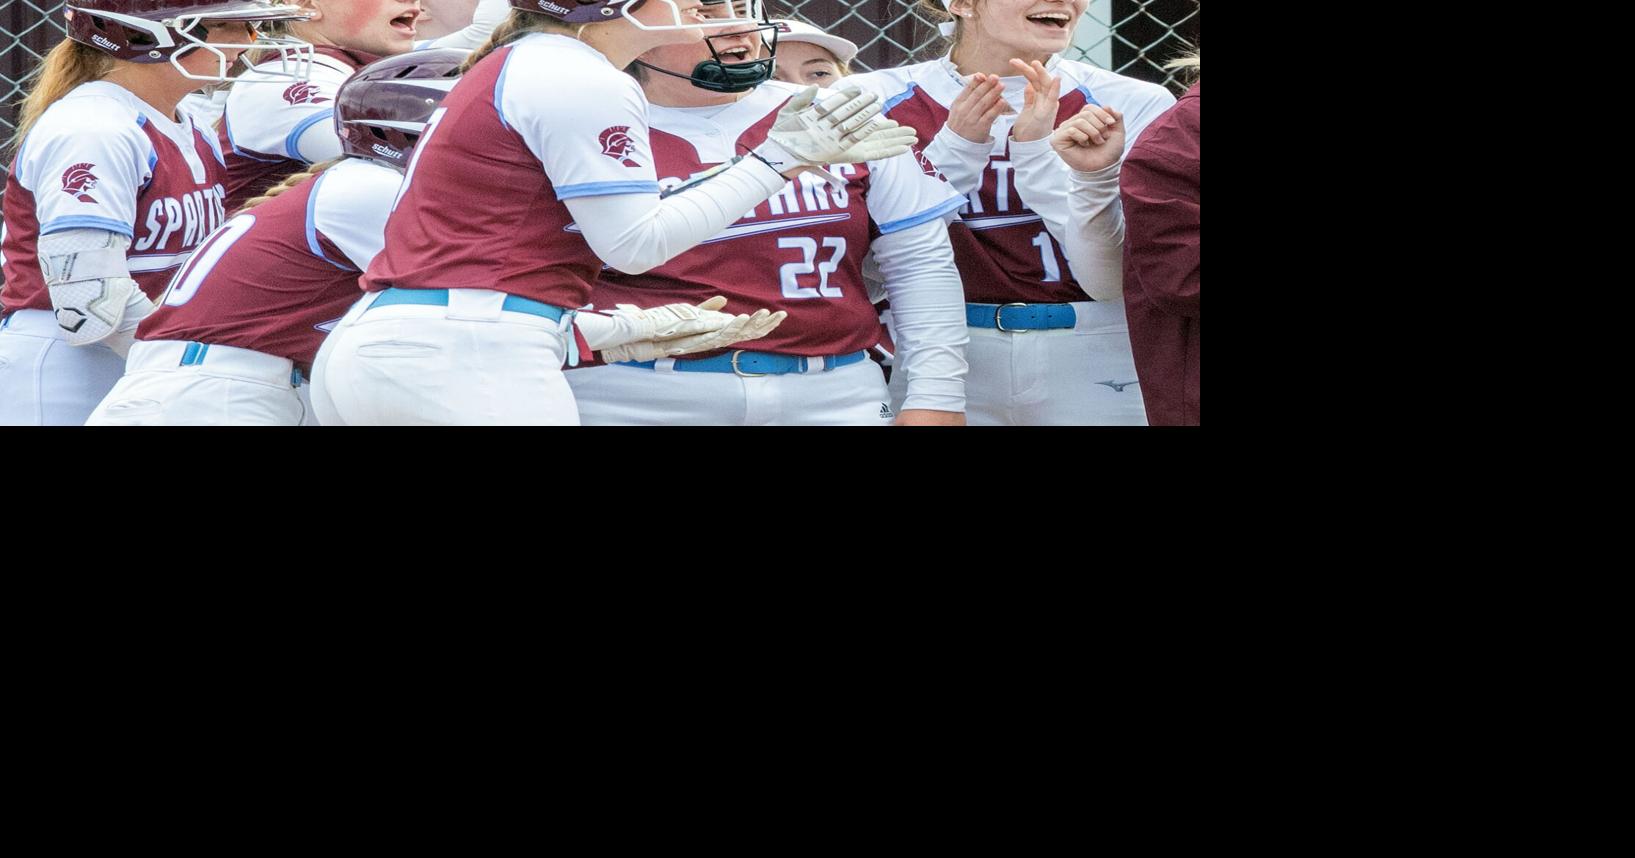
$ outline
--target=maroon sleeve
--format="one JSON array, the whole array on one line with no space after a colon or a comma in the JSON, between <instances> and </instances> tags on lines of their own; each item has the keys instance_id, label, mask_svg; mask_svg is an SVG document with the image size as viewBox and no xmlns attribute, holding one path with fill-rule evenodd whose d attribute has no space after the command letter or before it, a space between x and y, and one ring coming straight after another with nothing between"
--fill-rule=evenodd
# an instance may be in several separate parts
<instances>
[{"instance_id":1,"label":"maroon sleeve","mask_svg":"<svg viewBox=\"0 0 1635 858\"><path fill-rule=\"evenodd\" d=\"M1124 161L1120 181L1126 227L1126 287L1138 287L1156 307L1173 315L1201 319L1201 98L1196 85L1177 105L1147 128Z\"/></svg>"}]
</instances>

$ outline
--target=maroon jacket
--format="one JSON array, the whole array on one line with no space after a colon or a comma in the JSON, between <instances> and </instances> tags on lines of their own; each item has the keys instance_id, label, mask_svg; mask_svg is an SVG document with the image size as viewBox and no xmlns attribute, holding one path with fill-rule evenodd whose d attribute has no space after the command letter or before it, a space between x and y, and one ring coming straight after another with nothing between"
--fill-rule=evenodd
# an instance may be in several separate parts
<instances>
[{"instance_id":1,"label":"maroon jacket","mask_svg":"<svg viewBox=\"0 0 1635 858\"><path fill-rule=\"evenodd\" d=\"M1150 425L1201 425L1201 248L1201 82L1195 85L1168 111L1147 127L1124 160L1120 182L1127 229L1124 248L1124 289L1132 349Z\"/></svg>"}]
</instances>

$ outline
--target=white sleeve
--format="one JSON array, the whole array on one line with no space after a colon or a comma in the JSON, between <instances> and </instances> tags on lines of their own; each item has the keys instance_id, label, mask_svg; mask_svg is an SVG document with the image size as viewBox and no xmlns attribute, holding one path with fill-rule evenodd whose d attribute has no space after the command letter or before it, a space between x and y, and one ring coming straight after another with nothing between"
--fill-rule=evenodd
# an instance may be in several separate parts
<instances>
[{"instance_id":1,"label":"white sleeve","mask_svg":"<svg viewBox=\"0 0 1635 858\"><path fill-rule=\"evenodd\" d=\"M232 149L251 159L286 158L313 163L341 155L340 141L333 128L334 99L340 87L353 72L316 61L312 63L310 81L287 84L281 82L237 81L230 90L223 117Z\"/></svg>"},{"instance_id":2,"label":"white sleeve","mask_svg":"<svg viewBox=\"0 0 1635 858\"><path fill-rule=\"evenodd\" d=\"M897 347L894 371L907 374L907 394L901 410L922 409L965 412L964 380L968 369L965 351L968 340L963 287L955 264L945 222L938 218L880 236L872 244L873 255L884 277L885 290L890 301Z\"/></svg>"},{"instance_id":3,"label":"white sleeve","mask_svg":"<svg viewBox=\"0 0 1635 858\"><path fill-rule=\"evenodd\" d=\"M628 193L657 194L659 190L649 138L646 100L636 80L603 62L598 65L569 48L525 42L514 50L501 73L496 101L502 123L514 129L543 167L560 201L582 196ZM565 75L572 85L552 92L550 98L541 98L537 81Z\"/></svg>"},{"instance_id":4,"label":"white sleeve","mask_svg":"<svg viewBox=\"0 0 1635 858\"><path fill-rule=\"evenodd\" d=\"M320 120L309 124L300 134L292 150L292 157L310 164L316 163L340 157L344 152L341 141L335 130L332 110L323 114Z\"/></svg>"},{"instance_id":5,"label":"white sleeve","mask_svg":"<svg viewBox=\"0 0 1635 858\"><path fill-rule=\"evenodd\" d=\"M984 172L988 165L994 146L993 142L974 143L958 135L945 124L924 149L924 154L960 194L970 194L980 189Z\"/></svg>"},{"instance_id":6,"label":"white sleeve","mask_svg":"<svg viewBox=\"0 0 1635 858\"><path fill-rule=\"evenodd\" d=\"M966 205L967 199L943 178L927 174L912 152L885 159L869 162L869 180L867 204L870 217L883 235L955 214Z\"/></svg>"},{"instance_id":7,"label":"white sleeve","mask_svg":"<svg viewBox=\"0 0 1635 858\"><path fill-rule=\"evenodd\" d=\"M1067 230L1068 206L1069 167L1055 152L1050 143L1050 136L1027 142L1010 141L1010 158L1016 190L1024 205L1041 217L1048 232L1059 243L1064 243Z\"/></svg>"},{"instance_id":8,"label":"white sleeve","mask_svg":"<svg viewBox=\"0 0 1635 858\"><path fill-rule=\"evenodd\" d=\"M1122 296L1122 250L1125 228L1119 189L1121 161L1099 171L1088 173L1072 170L1067 233L1061 240L1063 251L1079 284L1090 297L1098 301L1116 300Z\"/></svg>"},{"instance_id":9,"label":"white sleeve","mask_svg":"<svg viewBox=\"0 0 1635 858\"><path fill-rule=\"evenodd\" d=\"M151 177L157 155L134 113L114 100L77 99L41 119L20 147L15 163L17 181L33 194L39 236L70 229L102 230L133 238L136 219L136 199L144 183Z\"/></svg>"},{"instance_id":10,"label":"white sleeve","mask_svg":"<svg viewBox=\"0 0 1635 858\"><path fill-rule=\"evenodd\" d=\"M509 0L480 0L475 10L471 24L462 29L434 39L423 40L415 43L414 50L432 48L452 48L470 51L476 49L486 42L497 25L509 15L511 8Z\"/></svg>"},{"instance_id":11,"label":"white sleeve","mask_svg":"<svg viewBox=\"0 0 1635 858\"><path fill-rule=\"evenodd\" d=\"M593 250L607 264L626 273L642 273L719 233L785 185L785 178L766 164L751 156L697 186L661 200L649 138L646 100L636 80L604 63L592 61L577 52L588 50L575 42L567 46L525 42L514 51L501 75L499 105L502 122L515 129L545 170L558 199L566 205ZM574 86L540 100L535 81L562 75L567 66Z\"/></svg>"},{"instance_id":12,"label":"white sleeve","mask_svg":"<svg viewBox=\"0 0 1635 858\"><path fill-rule=\"evenodd\" d=\"M577 196L563 200L594 252L608 265L628 274L639 274L659 265L718 234L786 185L784 177L755 157L746 157L732 167L691 188L659 200L656 193L618 193Z\"/></svg>"},{"instance_id":13,"label":"white sleeve","mask_svg":"<svg viewBox=\"0 0 1635 858\"><path fill-rule=\"evenodd\" d=\"M321 173L311 196L312 220L317 231L336 245L360 271L365 270L383 247L386 222L403 177L395 170L361 161L347 160Z\"/></svg>"}]
</instances>

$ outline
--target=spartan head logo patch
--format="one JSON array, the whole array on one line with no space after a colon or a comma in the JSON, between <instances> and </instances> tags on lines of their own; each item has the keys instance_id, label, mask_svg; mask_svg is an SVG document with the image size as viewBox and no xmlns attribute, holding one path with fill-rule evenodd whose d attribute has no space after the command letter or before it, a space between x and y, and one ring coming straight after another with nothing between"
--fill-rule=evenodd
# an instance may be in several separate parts
<instances>
[{"instance_id":1,"label":"spartan head logo patch","mask_svg":"<svg viewBox=\"0 0 1635 858\"><path fill-rule=\"evenodd\" d=\"M602 147L602 154L619 161L626 167L637 167L642 166L629 158L632 141L628 134L629 126L613 126L602 131L599 136L599 141Z\"/></svg>"},{"instance_id":2,"label":"spartan head logo patch","mask_svg":"<svg viewBox=\"0 0 1635 858\"><path fill-rule=\"evenodd\" d=\"M90 163L79 163L72 166L66 170L62 177L62 190L71 195L81 202L97 204L96 200L89 195L89 191L94 190L98 183L98 179L91 171L95 165Z\"/></svg>"},{"instance_id":3,"label":"spartan head logo patch","mask_svg":"<svg viewBox=\"0 0 1635 858\"><path fill-rule=\"evenodd\" d=\"M288 87L283 94L283 98L292 105L307 103L316 104L332 100L320 95L316 87L308 82L298 82Z\"/></svg>"}]
</instances>

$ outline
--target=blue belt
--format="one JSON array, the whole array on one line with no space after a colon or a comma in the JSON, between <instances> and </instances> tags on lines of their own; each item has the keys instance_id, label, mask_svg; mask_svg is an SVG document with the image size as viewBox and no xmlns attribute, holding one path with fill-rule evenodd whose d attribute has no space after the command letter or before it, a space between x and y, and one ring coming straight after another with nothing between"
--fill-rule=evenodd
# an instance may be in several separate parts
<instances>
[{"instance_id":1,"label":"blue belt","mask_svg":"<svg viewBox=\"0 0 1635 858\"><path fill-rule=\"evenodd\" d=\"M868 357L866 350L839 356L811 357L797 356L739 350L707 358L697 359L675 359L673 369L678 372L702 372L733 373L745 377L805 372L821 360L824 372L860 362ZM641 362L622 362L617 365L648 369L655 369L656 361Z\"/></svg>"},{"instance_id":2,"label":"blue belt","mask_svg":"<svg viewBox=\"0 0 1635 858\"><path fill-rule=\"evenodd\" d=\"M971 327L995 329L1010 332L1021 332L1046 329L1070 329L1076 326L1076 313L1071 304L1033 304L1015 303L1002 305L967 303L967 324Z\"/></svg>"},{"instance_id":3,"label":"blue belt","mask_svg":"<svg viewBox=\"0 0 1635 858\"><path fill-rule=\"evenodd\" d=\"M449 302L449 289L408 289L392 287L387 289L371 304L371 308L401 304L447 306ZM507 295L502 304L502 310L540 316L557 322L568 310L516 295Z\"/></svg>"},{"instance_id":4,"label":"blue belt","mask_svg":"<svg viewBox=\"0 0 1635 858\"><path fill-rule=\"evenodd\" d=\"M200 365L204 363L211 344L192 341L187 343L182 357L179 362L178 366L191 366ZM290 381L292 387L299 387L303 380L302 374L299 368L293 368Z\"/></svg>"}]
</instances>

